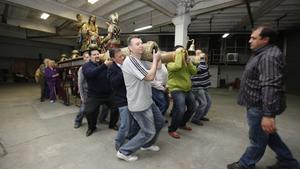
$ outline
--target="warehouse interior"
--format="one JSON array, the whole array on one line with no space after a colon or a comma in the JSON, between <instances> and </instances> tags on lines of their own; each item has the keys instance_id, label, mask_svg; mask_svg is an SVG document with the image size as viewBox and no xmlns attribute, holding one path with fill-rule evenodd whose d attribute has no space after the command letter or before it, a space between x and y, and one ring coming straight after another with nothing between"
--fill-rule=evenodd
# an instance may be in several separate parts
<instances>
[{"instance_id":1,"label":"warehouse interior","mask_svg":"<svg viewBox=\"0 0 300 169\"><path fill-rule=\"evenodd\" d=\"M271 24L278 33L277 45L286 57L287 69L285 89L287 96L287 109L276 121L277 129L284 141L288 146L296 159L300 160L300 127L299 123L300 117L300 80L299 71L300 59L297 52L300 40L300 0L99 0L94 2L89 0L0 0L0 61L0 169L7 169L42 169L77 169L116 168L201 169L223 169L228 164L238 160L249 143L248 136L248 128L245 111L247 110L236 103L243 71L252 53L249 44L250 33L254 27L266 23ZM98 124L99 131L90 137L85 136L87 125L85 119L81 128L73 129L75 115L79 110L80 98L68 90L70 105L65 107L60 100L52 104L48 101L40 102L40 91L39 86L35 81L35 72L45 57L59 62L63 53L70 58L74 49L79 50L77 42L78 32L74 27L76 20L76 14L81 14L86 22L90 16L96 16L96 23L99 28L99 36L106 36L110 14L116 12L119 16L120 38L120 47L127 47L126 39L131 35L140 35L143 42L152 41L156 42L161 51L172 51L177 42L178 29L188 36L182 39L183 45L189 47L192 38L196 49L200 49L207 54L210 73L211 86L209 91L213 103L208 114L210 121L201 126L191 124L193 132L178 131L185 137L177 140L169 137L167 123L161 132L157 143L162 149L158 152L138 152L139 160L133 163L127 163L116 158L116 151L114 147L114 139L117 132L108 128L103 122ZM257 163L256 169L262 169L276 161L274 153L268 148L262 160ZM176 21L179 17L183 23L184 28L178 28ZM150 29L139 31L133 30L149 25ZM171 105L165 118L170 122ZM50 16L45 20L40 18L42 13L46 13ZM228 37L221 37L227 33Z\"/></svg>"}]
</instances>

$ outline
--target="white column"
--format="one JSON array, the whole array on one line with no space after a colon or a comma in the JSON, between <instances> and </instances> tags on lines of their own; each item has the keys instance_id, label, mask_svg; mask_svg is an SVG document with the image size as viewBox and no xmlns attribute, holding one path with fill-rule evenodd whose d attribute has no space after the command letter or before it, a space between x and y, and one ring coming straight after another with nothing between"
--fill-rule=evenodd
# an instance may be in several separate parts
<instances>
[{"instance_id":1,"label":"white column","mask_svg":"<svg viewBox=\"0 0 300 169\"><path fill-rule=\"evenodd\" d=\"M172 21L175 26L175 46L177 45L181 45L185 47L187 43L187 29L191 21L190 13L187 13L182 15L176 16L176 17L172 19Z\"/></svg>"}]
</instances>

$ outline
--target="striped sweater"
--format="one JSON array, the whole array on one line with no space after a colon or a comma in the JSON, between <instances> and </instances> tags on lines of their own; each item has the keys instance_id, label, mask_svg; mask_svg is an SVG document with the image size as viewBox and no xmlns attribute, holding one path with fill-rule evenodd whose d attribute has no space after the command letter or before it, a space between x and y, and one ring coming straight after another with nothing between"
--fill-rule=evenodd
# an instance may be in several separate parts
<instances>
[{"instance_id":1,"label":"striped sweater","mask_svg":"<svg viewBox=\"0 0 300 169\"><path fill-rule=\"evenodd\" d=\"M201 59L199 64L197 68L197 74L192 76L191 78L192 84L192 89L201 88L208 88L211 84L210 80L209 79L209 74L208 67L204 59L203 60Z\"/></svg>"}]
</instances>

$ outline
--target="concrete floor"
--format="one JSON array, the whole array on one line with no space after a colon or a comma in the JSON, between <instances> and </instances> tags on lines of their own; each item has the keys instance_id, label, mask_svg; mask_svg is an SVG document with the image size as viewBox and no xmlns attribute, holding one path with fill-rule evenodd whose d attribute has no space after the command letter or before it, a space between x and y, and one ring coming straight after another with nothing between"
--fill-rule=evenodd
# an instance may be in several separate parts
<instances>
[{"instance_id":1,"label":"concrete floor","mask_svg":"<svg viewBox=\"0 0 300 169\"><path fill-rule=\"evenodd\" d=\"M191 124L193 131L189 132L178 130L182 135L181 139L177 140L168 136L166 126L162 131L157 144L161 147L161 152L136 152L140 158L137 162L129 163L117 159L114 145L115 131L108 129L106 125L100 125L100 130L88 138L84 135L87 127L86 123L83 127L76 129L73 128L73 122L75 114L78 110L78 107L74 106L65 107L60 103L39 102L39 89L37 85L28 84L10 85L0 86L0 138L8 153L5 157L0 157L0 169L7 169L122 169L195 169L225 169L227 164L237 160L244 151L248 143L247 132L244 109L236 104L237 91L230 91L222 89L214 89L210 91L212 96L213 104L209 114L210 122L205 122L205 125L201 127ZM300 159L300 127L299 123L300 119L300 97L288 95L288 108L285 114L278 118L277 123L279 132L283 139L288 145L297 159ZM275 162L274 153L268 149L262 160L258 163L257 168L262 169L266 166Z\"/></svg>"}]
</instances>

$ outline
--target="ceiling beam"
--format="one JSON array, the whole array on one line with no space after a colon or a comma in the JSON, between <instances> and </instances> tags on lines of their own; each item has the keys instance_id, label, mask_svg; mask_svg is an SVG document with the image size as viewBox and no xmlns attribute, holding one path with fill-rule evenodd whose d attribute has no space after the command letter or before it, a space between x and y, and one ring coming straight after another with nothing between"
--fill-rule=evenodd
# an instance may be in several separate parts
<instances>
[{"instance_id":1,"label":"ceiling beam","mask_svg":"<svg viewBox=\"0 0 300 169\"><path fill-rule=\"evenodd\" d=\"M1 16L1 23L7 24L5 23L7 23L7 19L8 15L9 4L5 4L3 12Z\"/></svg>"},{"instance_id":2,"label":"ceiling beam","mask_svg":"<svg viewBox=\"0 0 300 169\"><path fill-rule=\"evenodd\" d=\"M157 10L163 14L169 17L173 18L175 16L176 8L173 4L168 1L164 0L158 1L160 0L141 0L139 1L143 2L153 8ZM165 7L171 7L172 9L171 11Z\"/></svg>"},{"instance_id":3,"label":"ceiling beam","mask_svg":"<svg viewBox=\"0 0 300 169\"><path fill-rule=\"evenodd\" d=\"M120 17L120 21L123 22L124 22L133 18L135 18L144 14L144 13L148 13L152 11L154 11L154 9L147 6L146 6L144 7L143 7L139 9L132 11L124 15L121 15Z\"/></svg>"},{"instance_id":4,"label":"ceiling beam","mask_svg":"<svg viewBox=\"0 0 300 169\"><path fill-rule=\"evenodd\" d=\"M78 14L78 13L83 15L87 18L92 15L96 15L95 14L90 12L68 6L62 3L50 0L6 0L6 1L11 3L16 4L45 12L58 16L68 19L72 20L76 20L76 14ZM105 20L102 16L97 16L96 14L97 20L97 21L102 28L107 28L105 27L106 23L105 25L106 18Z\"/></svg>"},{"instance_id":5,"label":"ceiling beam","mask_svg":"<svg viewBox=\"0 0 300 169\"><path fill-rule=\"evenodd\" d=\"M247 10L249 18L251 25L252 29L254 26L254 21L252 16L251 7L249 1L250 0L245 0L247 8Z\"/></svg>"},{"instance_id":6,"label":"ceiling beam","mask_svg":"<svg viewBox=\"0 0 300 169\"><path fill-rule=\"evenodd\" d=\"M273 10L275 8L281 4L284 0L264 0L258 8L252 12L253 19L253 23L254 22L258 19L262 17ZM251 21L250 20L248 16L244 16L239 23L233 27L233 30L236 30L244 27L250 24Z\"/></svg>"},{"instance_id":7,"label":"ceiling beam","mask_svg":"<svg viewBox=\"0 0 300 169\"><path fill-rule=\"evenodd\" d=\"M111 0L102 0L95 3L96 4L85 3L80 6L80 8L84 8L88 11L89 11L93 12L99 8L104 6L111 2ZM81 0L81 1L86 2L88 1ZM75 0L70 0L73 1Z\"/></svg>"},{"instance_id":8,"label":"ceiling beam","mask_svg":"<svg viewBox=\"0 0 300 169\"><path fill-rule=\"evenodd\" d=\"M204 8L193 10L191 11L191 15L194 15L195 16L204 14L216 11L225 9L237 6L243 4L244 4L244 0L231 0L233 1L225 2L226 3L212 4L211 6ZM201 5L201 3L198 4Z\"/></svg>"},{"instance_id":9,"label":"ceiling beam","mask_svg":"<svg viewBox=\"0 0 300 169\"><path fill-rule=\"evenodd\" d=\"M57 33L59 33L59 32L67 27L72 23L74 22L70 20L66 20L66 21L61 24L61 25L56 28Z\"/></svg>"},{"instance_id":10,"label":"ceiling beam","mask_svg":"<svg viewBox=\"0 0 300 169\"><path fill-rule=\"evenodd\" d=\"M65 2L60 2L69 6L71 6L77 9L85 9L86 11L90 11L92 10L87 10L86 7L88 6L92 6L96 5L94 3L93 5L88 3L87 0L69 0Z\"/></svg>"},{"instance_id":11,"label":"ceiling beam","mask_svg":"<svg viewBox=\"0 0 300 169\"><path fill-rule=\"evenodd\" d=\"M12 26L7 24L0 23L0 36L11 37L17 38L26 39L26 30L19 27Z\"/></svg>"},{"instance_id":12,"label":"ceiling beam","mask_svg":"<svg viewBox=\"0 0 300 169\"><path fill-rule=\"evenodd\" d=\"M41 31L44 32L51 33L55 34L56 32L56 28L45 24L41 24L40 22L33 22L30 20L24 20L12 18L8 18L7 20L7 24L9 25L13 25L14 26L28 29Z\"/></svg>"},{"instance_id":13,"label":"ceiling beam","mask_svg":"<svg viewBox=\"0 0 300 169\"><path fill-rule=\"evenodd\" d=\"M144 7L146 7L146 4L143 3L138 1L134 1L134 3L133 3L128 6L126 6L122 8L118 11L120 17L124 16L129 13L135 11Z\"/></svg>"},{"instance_id":14,"label":"ceiling beam","mask_svg":"<svg viewBox=\"0 0 300 169\"><path fill-rule=\"evenodd\" d=\"M102 15L108 18L110 14L117 12L119 15L120 16L124 15L124 14L129 12L131 11L135 11L137 9L144 7L145 5L144 3L137 1L133 1L129 2L129 3L125 5L119 6L109 11L110 12L104 15Z\"/></svg>"},{"instance_id":15,"label":"ceiling beam","mask_svg":"<svg viewBox=\"0 0 300 169\"><path fill-rule=\"evenodd\" d=\"M109 3L105 4L106 5L101 6L93 11L92 12L101 16L108 15L106 14L111 14L112 12L112 10L114 10L118 8L122 7L132 2L134 0L114 0Z\"/></svg>"},{"instance_id":16,"label":"ceiling beam","mask_svg":"<svg viewBox=\"0 0 300 169\"><path fill-rule=\"evenodd\" d=\"M122 33L126 33L131 32L136 28L147 25L151 24L150 23L150 19L151 18L145 20L145 16L149 15L148 16L150 17L149 14L146 13L146 14L140 16L134 19L135 23L136 24L132 24L133 20L132 22L128 21L121 23L120 26L122 29ZM152 21L153 29L162 25L164 25L166 24L166 20L169 20L169 17L156 11L158 13L152 16ZM171 22L172 21L168 22L171 23Z\"/></svg>"},{"instance_id":17,"label":"ceiling beam","mask_svg":"<svg viewBox=\"0 0 300 169\"><path fill-rule=\"evenodd\" d=\"M26 38L31 39L74 39L78 38L78 36L70 35L43 35L39 36L29 36Z\"/></svg>"}]
</instances>

